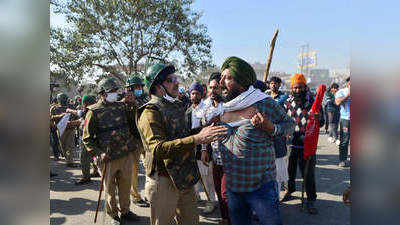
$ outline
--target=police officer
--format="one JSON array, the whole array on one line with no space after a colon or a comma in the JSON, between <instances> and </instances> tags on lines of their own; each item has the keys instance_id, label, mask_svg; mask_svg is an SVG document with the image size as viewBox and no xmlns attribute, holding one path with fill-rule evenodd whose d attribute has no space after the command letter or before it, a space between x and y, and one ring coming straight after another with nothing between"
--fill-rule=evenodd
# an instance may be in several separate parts
<instances>
[{"instance_id":1,"label":"police officer","mask_svg":"<svg viewBox=\"0 0 400 225\"><path fill-rule=\"evenodd\" d=\"M146 156L146 174L149 180L145 188L146 194L151 206L151 225L171 225L174 218L178 225L195 225L199 223L199 218L196 205L195 193L193 187L198 181L200 176L195 157L195 146L201 144L206 144L226 134L226 128L221 126L209 126L204 128L198 133L194 135L190 135L190 129L185 120L185 111L181 103L177 98L179 93L179 84L177 76L174 74L175 70L174 66L162 64L155 64L146 71L145 83L148 88L151 95L151 101L137 110L138 128L142 138Z\"/></svg>"},{"instance_id":2,"label":"police officer","mask_svg":"<svg viewBox=\"0 0 400 225\"><path fill-rule=\"evenodd\" d=\"M85 147L80 140L79 146L81 149L81 156L80 158L82 174L82 178L74 184L79 185L83 185L88 183L91 182L91 177L95 177L99 176L98 171L98 169L96 165L94 165L93 160L90 156ZM95 104L96 100L95 96L89 95L84 95L82 99L82 109L73 111L72 112L77 114L81 119L81 123L79 131L80 135L79 136L81 138L84 124L84 120L89 106ZM94 168L94 173L90 175L90 165L92 164ZM72 110L67 110L70 111Z\"/></svg>"},{"instance_id":3,"label":"police officer","mask_svg":"<svg viewBox=\"0 0 400 225\"><path fill-rule=\"evenodd\" d=\"M137 106L140 107L145 104L150 100L149 96L145 93L143 89L144 85L143 80L137 75L132 75L127 79L126 84L126 95L130 95L132 97L134 97L134 101ZM125 96L125 97L126 98L128 96Z\"/></svg>"},{"instance_id":4,"label":"police officer","mask_svg":"<svg viewBox=\"0 0 400 225\"><path fill-rule=\"evenodd\" d=\"M142 79L137 75L131 75L126 82L126 89L125 102L130 102L134 104L138 107L140 107L145 104L150 100L148 95L144 94L143 88L144 84ZM149 203L142 199L137 189L138 181L139 164L140 154L144 154L143 147L141 140L137 138L137 142L139 147L134 153L134 159L132 175L132 185L131 189L132 203L140 207L150 207Z\"/></svg>"},{"instance_id":5,"label":"police officer","mask_svg":"<svg viewBox=\"0 0 400 225\"><path fill-rule=\"evenodd\" d=\"M130 204L130 198L131 176L133 164L133 152L137 147L134 138L136 128L134 118L134 107L126 107L130 103L117 102L119 87L115 78L107 78L100 81L98 91L100 100L95 104L88 107L89 109L86 115L86 121L83 130L83 135L82 139L87 151L93 155L101 157L98 164L101 171L101 176L104 176L104 180L106 196L106 212L112 219L113 224L125 223L128 221L136 221L140 218L129 210ZM119 203L121 213L121 217L118 216L118 208L115 193L118 186Z\"/></svg>"},{"instance_id":6,"label":"police officer","mask_svg":"<svg viewBox=\"0 0 400 225\"><path fill-rule=\"evenodd\" d=\"M65 158L67 163L67 167L77 167L73 162L73 153L76 147L75 142L75 137L74 130L75 132L75 127L79 126L79 121L77 116L71 114L70 118L67 124L67 126L64 132L60 138L61 145L61 149ZM68 97L65 93L61 93L57 95L57 104L50 108L51 123L55 125L65 116L67 108L68 101Z\"/></svg>"}]
</instances>

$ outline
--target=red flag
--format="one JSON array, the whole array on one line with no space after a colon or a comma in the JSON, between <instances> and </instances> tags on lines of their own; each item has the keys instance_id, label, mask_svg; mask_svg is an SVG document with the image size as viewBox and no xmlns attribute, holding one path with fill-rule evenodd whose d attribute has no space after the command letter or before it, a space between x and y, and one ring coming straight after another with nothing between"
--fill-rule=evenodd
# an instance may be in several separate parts
<instances>
[{"instance_id":1,"label":"red flag","mask_svg":"<svg viewBox=\"0 0 400 225\"><path fill-rule=\"evenodd\" d=\"M315 155L317 149L319 134L320 126L319 121L314 118L314 114L318 114L322 104L322 103L325 91L326 91L326 85L321 85L319 86L317 94L309 115L308 122L306 128L304 142L304 147L303 156L304 160L307 160L309 156ZM322 116L324 115L320 115L320 117Z\"/></svg>"}]
</instances>

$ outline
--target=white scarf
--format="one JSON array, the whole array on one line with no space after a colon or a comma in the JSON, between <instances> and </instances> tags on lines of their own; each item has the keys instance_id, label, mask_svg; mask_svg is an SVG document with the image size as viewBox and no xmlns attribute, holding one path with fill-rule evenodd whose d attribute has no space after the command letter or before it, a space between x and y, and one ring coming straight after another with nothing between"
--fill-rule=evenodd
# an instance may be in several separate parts
<instances>
[{"instance_id":1,"label":"white scarf","mask_svg":"<svg viewBox=\"0 0 400 225\"><path fill-rule=\"evenodd\" d=\"M220 104L215 108L211 109L210 107L207 107L211 110L207 110L203 115L205 118L207 122L216 116L220 116L221 115L225 112L230 112L239 110L244 109L252 105L257 102L269 97L270 96L266 94L255 88L251 85L248 89L248 90L242 93L231 101L221 104ZM248 118L245 120L241 120L228 123L229 126L236 127L242 125L249 122Z\"/></svg>"}]
</instances>

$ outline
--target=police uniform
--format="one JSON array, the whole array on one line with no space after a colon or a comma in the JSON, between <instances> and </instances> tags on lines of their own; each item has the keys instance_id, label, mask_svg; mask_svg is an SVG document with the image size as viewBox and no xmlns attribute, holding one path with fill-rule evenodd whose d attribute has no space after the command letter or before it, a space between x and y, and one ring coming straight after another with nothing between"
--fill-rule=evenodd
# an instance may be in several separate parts
<instances>
[{"instance_id":1,"label":"police uniform","mask_svg":"<svg viewBox=\"0 0 400 225\"><path fill-rule=\"evenodd\" d=\"M138 125L145 151L146 157L146 174L149 179L149 183L145 187L146 195L151 205L151 225L164 225L171 224L174 217L178 225L185 224L198 224L199 220L194 189L194 185L198 182L200 175L196 162L194 148L195 148L194 137L190 136L190 129L185 120L185 112L179 101L175 102L169 102L168 100L152 95L150 102L137 110Z\"/></svg>"},{"instance_id":2,"label":"police uniform","mask_svg":"<svg viewBox=\"0 0 400 225\"><path fill-rule=\"evenodd\" d=\"M137 188L138 184L138 177L140 162L140 157L143 153L144 154L142 142L141 142L140 138L135 140L136 141L138 145L136 150L134 153L134 161L132 171L132 175L131 194L133 203L141 207L149 207L149 203L143 200ZM132 75L127 79L125 88L130 92L134 92L134 90L133 86L135 85L139 85L144 86L143 81L139 76L135 75ZM137 109L147 103L150 99L148 95L144 94L142 89L142 94L139 96L134 95L134 107L135 105Z\"/></svg>"},{"instance_id":3,"label":"police uniform","mask_svg":"<svg viewBox=\"0 0 400 225\"><path fill-rule=\"evenodd\" d=\"M73 126L67 126L64 132L60 137L61 149L68 165L72 164L73 162L73 151L74 153L76 147L75 142L75 127ZM63 118L62 114L66 112L67 107L59 104L57 104L50 109L51 121L55 123L56 124ZM77 119L77 117L76 116L71 114L70 121Z\"/></svg>"},{"instance_id":4,"label":"police uniform","mask_svg":"<svg viewBox=\"0 0 400 225\"><path fill-rule=\"evenodd\" d=\"M125 103L119 102L115 102L111 103L100 100L95 104L88 107L89 111L87 112L84 126L82 139L87 151L94 156L98 156L105 152L111 159L107 164L107 170L103 173L104 164L100 159L98 165L102 172L101 176L104 176L105 190L107 194L106 205L106 210L107 214L114 218L118 215L118 210L115 193L117 185L118 187L119 203L122 216L129 213L131 177L133 161L133 152L137 147L133 135L131 131L136 129L134 119L134 111L129 110Z\"/></svg>"}]
</instances>

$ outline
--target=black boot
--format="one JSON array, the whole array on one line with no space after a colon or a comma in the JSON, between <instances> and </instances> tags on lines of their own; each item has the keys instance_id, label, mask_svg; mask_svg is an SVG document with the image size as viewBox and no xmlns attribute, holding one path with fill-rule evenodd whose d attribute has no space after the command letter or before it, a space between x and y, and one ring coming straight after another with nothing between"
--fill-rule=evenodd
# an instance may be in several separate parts
<instances>
[{"instance_id":1,"label":"black boot","mask_svg":"<svg viewBox=\"0 0 400 225\"><path fill-rule=\"evenodd\" d=\"M307 209L308 213L314 215L318 214L318 210L317 209L314 205L314 201L308 201L306 204Z\"/></svg>"},{"instance_id":2,"label":"black boot","mask_svg":"<svg viewBox=\"0 0 400 225\"><path fill-rule=\"evenodd\" d=\"M91 179L89 178L83 178L78 181L74 183L76 184L74 185L79 185L77 186L87 184L91 182Z\"/></svg>"},{"instance_id":3,"label":"black boot","mask_svg":"<svg viewBox=\"0 0 400 225\"><path fill-rule=\"evenodd\" d=\"M91 175L90 173L90 177L96 178L94 177L100 177L100 176L99 172L95 171L97 172L93 172Z\"/></svg>"},{"instance_id":4,"label":"black boot","mask_svg":"<svg viewBox=\"0 0 400 225\"><path fill-rule=\"evenodd\" d=\"M139 221L139 216L138 216L132 212L130 210L129 212L123 215L121 215L121 224L125 224L129 222Z\"/></svg>"},{"instance_id":5,"label":"black boot","mask_svg":"<svg viewBox=\"0 0 400 225\"><path fill-rule=\"evenodd\" d=\"M58 176L58 174L54 173L53 174L50 170L50 177Z\"/></svg>"},{"instance_id":6,"label":"black boot","mask_svg":"<svg viewBox=\"0 0 400 225\"><path fill-rule=\"evenodd\" d=\"M139 207L150 207L150 204L147 202L141 199L138 201L133 201L132 199L132 203L138 206Z\"/></svg>"}]
</instances>

